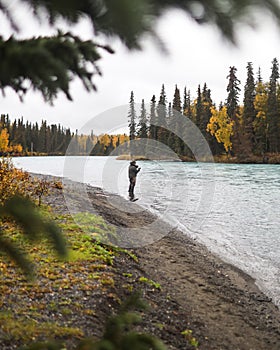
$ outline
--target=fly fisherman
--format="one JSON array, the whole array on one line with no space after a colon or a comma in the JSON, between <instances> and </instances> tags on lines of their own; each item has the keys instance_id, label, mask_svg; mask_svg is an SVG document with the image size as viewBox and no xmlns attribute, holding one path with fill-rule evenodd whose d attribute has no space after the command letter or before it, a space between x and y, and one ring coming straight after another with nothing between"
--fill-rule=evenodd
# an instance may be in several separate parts
<instances>
[{"instance_id":1,"label":"fly fisherman","mask_svg":"<svg viewBox=\"0 0 280 350\"><path fill-rule=\"evenodd\" d=\"M138 172L142 169L136 165L136 161L134 160L130 162L128 173L130 185L129 183L129 197L130 201L133 201L134 199L134 190L136 183L136 179Z\"/></svg>"}]
</instances>

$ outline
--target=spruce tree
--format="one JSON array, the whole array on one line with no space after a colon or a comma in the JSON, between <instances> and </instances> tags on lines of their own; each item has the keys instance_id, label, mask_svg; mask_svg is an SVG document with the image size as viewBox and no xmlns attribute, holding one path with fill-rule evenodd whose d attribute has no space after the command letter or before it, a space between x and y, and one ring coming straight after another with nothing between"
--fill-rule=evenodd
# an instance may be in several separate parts
<instances>
[{"instance_id":1,"label":"spruce tree","mask_svg":"<svg viewBox=\"0 0 280 350\"><path fill-rule=\"evenodd\" d=\"M234 121L236 117L236 111L238 106L239 100L240 89L239 84L240 86L240 81L237 77L236 75L237 69L233 65L230 69L229 75L227 76L228 82L227 88L228 96L226 101L227 113L232 120Z\"/></svg>"},{"instance_id":2,"label":"spruce tree","mask_svg":"<svg viewBox=\"0 0 280 350\"><path fill-rule=\"evenodd\" d=\"M261 69L259 66L257 75L257 79L256 83L262 83L263 82L261 73Z\"/></svg>"},{"instance_id":3,"label":"spruce tree","mask_svg":"<svg viewBox=\"0 0 280 350\"><path fill-rule=\"evenodd\" d=\"M156 98L154 94L153 96L150 103L150 121L149 134L149 138L156 140L157 138L157 126L156 128L157 120L156 103Z\"/></svg>"},{"instance_id":4,"label":"spruce tree","mask_svg":"<svg viewBox=\"0 0 280 350\"><path fill-rule=\"evenodd\" d=\"M253 124L256 117L256 112L254 104L256 94L255 87L255 83L253 70L252 63L248 61L247 68L247 78L244 90L244 98L243 121L243 126L245 142L244 153L252 154L255 143L254 130Z\"/></svg>"},{"instance_id":5,"label":"spruce tree","mask_svg":"<svg viewBox=\"0 0 280 350\"><path fill-rule=\"evenodd\" d=\"M183 114L187 117L192 121L196 120L195 119L195 117L193 113L193 109L191 105L192 104L190 90L186 91L186 96L185 94L184 101Z\"/></svg>"},{"instance_id":6,"label":"spruce tree","mask_svg":"<svg viewBox=\"0 0 280 350\"><path fill-rule=\"evenodd\" d=\"M136 145L134 141L136 138L136 113L135 109L134 94L132 90L131 93L129 104L128 118L129 124L129 141L130 139L129 146L130 154L132 158L135 156L136 152Z\"/></svg>"},{"instance_id":7,"label":"spruce tree","mask_svg":"<svg viewBox=\"0 0 280 350\"><path fill-rule=\"evenodd\" d=\"M197 96L196 103L196 107L195 122L197 127L201 130L202 110L203 112L202 99L201 90L200 85L198 85Z\"/></svg>"},{"instance_id":8,"label":"spruce tree","mask_svg":"<svg viewBox=\"0 0 280 350\"><path fill-rule=\"evenodd\" d=\"M190 90L187 90L185 86L184 91L183 113L189 120L194 121L194 117L193 112L191 105L191 101ZM184 156L188 156L186 157L191 158L193 157L192 152L187 144L184 141L183 145L182 154ZM183 130L183 138L186 139L187 139L188 135L188 131L186 127L186 125Z\"/></svg>"},{"instance_id":9,"label":"spruce tree","mask_svg":"<svg viewBox=\"0 0 280 350\"><path fill-rule=\"evenodd\" d=\"M173 129L175 130L175 134L170 134L169 137L169 141L168 143L171 148L178 154L182 154L182 151L184 147L183 142L179 137L178 134L180 134L181 130L183 127L183 125L181 125L180 118L177 117L177 113L181 114L182 110L180 92L176 84L175 88L172 106L172 117L171 122L173 125Z\"/></svg>"},{"instance_id":10,"label":"spruce tree","mask_svg":"<svg viewBox=\"0 0 280 350\"><path fill-rule=\"evenodd\" d=\"M135 109L134 94L132 90L131 92L129 104L128 118L129 124L129 138L131 141L135 139L136 137L136 113Z\"/></svg>"},{"instance_id":11,"label":"spruce tree","mask_svg":"<svg viewBox=\"0 0 280 350\"><path fill-rule=\"evenodd\" d=\"M187 89L185 85L184 89L183 100L183 113L185 116L185 111L187 110L188 104L188 98Z\"/></svg>"},{"instance_id":12,"label":"spruce tree","mask_svg":"<svg viewBox=\"0 0 280 350\"><path fill-rule=\"evenodd\" d=\"M201 95L202 103L202 108L200 122L200 130L204 137L208 137L207 136L208 133L206 132L207 126L212 115L211 112L211 108L213 104L211 96L211 90L209 89L208 88L206 83L205 82L202 92L202 97Z\"/></svg>"},{"instance_id":13,"label":"spruce tree","mask_svg":"<svg viewBox=\"0 0 280 350\"><path fill-rule=\"evenodd\" d=\"M157 141L167 144L168 137L167 126L167 102L164 83L162 86L161 91L157 107L157 115L159 127L158 125L156 128Z\"/></svg>"},{"instance_id":14,"label":"spruce tree","mask_svg":"<svg viewBox=\"0 0 280 350\"><path fill-rule=\"evenodd\" d=\"M233 66L230 67L229 75L227 76L228 82L227 89L228 95L226 100L226 104L227 114L233 123L233 127L232 146L233 152L236 156L240 150L240 145L241 141L240 130L239 106L240 82L236 75L237 69Z\"/></svg>"},{"instance_id":15,"label":"spruce tree","mask_svg":"<svg viewBox=\"0 0 280 350\"><path fill-rule=\"evenodd\" d=\"M180 90L178 88L176 84L175 87L174 95L172 108L180 113L182 112L182 106L180 94Z\"/></svg>"},{"instance_id":16,"label":"spruce tree","mask_svg":"<svg viewBox=\"0 0 280 350\"><path fill-rule=\"evenodd\" d=\"M137 134L141 141L138 146L137 149L138 154L144 157L146 154L146 150L148 134L147 116L146 112L145 103L144 99L142 99L141 108L138 126L138 130Z\"/></svg>"},{"instance_id":17,"label":"spruce tree","mask_svg":"<svg viewBox=\"0 0 280 350\"><path fill-rule=\"evenodd\" d=\"M277 99L277 83L279 76L279 63L275 57L272 62L272 69L270 79L269 81L268 100L267 121L268 125L267 138L268 136L268 151L274 153L280 151L279 142L279 119L280 121Z\"/></svg>"},{"instance_id":18,"label":"spruce tree","mask_svg":"<svg viewBox=\"0 0 280 350\"><path fill-rule=\"evenodd\" d=\"M139 138L147 138L148 134L147 117L145 105L145 103L144 99L142 99L140 115L139 120L138 127L138 131L137 133Z\"/></svg>"}]
</instances>

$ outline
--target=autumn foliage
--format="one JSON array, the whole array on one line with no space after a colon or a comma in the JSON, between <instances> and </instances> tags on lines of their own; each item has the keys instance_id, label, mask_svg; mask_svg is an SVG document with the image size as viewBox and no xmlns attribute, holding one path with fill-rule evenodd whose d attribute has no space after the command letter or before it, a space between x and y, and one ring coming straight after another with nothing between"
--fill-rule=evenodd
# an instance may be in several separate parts
<instances>
[{"instance_id":1,"label":"autumn foliage","mask_svg":"<svg viewBox=\"0 0 280 350\"><path fill-rule=\"evenodd\" d=\"M227 153L232 147L231 137L233 133L233 123L229 117L227 113L227 109L224 105L221 110L216 110L213 106L211 109L212 116L207 126L207 131L212 135L214 135L219 143L222 143Z\"/></svg>"},{"instance_id":2,"label":"autumn foliage","mask_svg":"<svg viewBox=\"0 0 280 350\"><path fill-rule=\"evenodd\" d=\"M14 145L9 142L9 134L7 129L5 128L4 127L1 131L1 124L0 126L0 153L3 154L12 153L16 153L18 154L22 152L22 146L19 144L14 144Z\"/></svg>"},{"instance_id":3,"label":"autumn foliage","mask_svg":"<svg viewBox=\"0 0 280 350\"><path fill-rule=\"evenodd\" d=\"M16 195L31 199L34 201L38 200L40 205L42 195L47 193L50 184L44 180L33 178L26 172L19 169L15 168L10 158L2 158L0 161L0 204L3 204L8 199Z\"/></svg>"}]
</instances>

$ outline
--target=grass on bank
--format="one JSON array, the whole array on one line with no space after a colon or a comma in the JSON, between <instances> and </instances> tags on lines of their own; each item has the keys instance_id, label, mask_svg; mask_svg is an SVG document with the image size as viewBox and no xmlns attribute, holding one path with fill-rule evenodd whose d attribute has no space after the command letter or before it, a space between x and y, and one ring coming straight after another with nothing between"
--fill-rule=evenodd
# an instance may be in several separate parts
<instances>
[{"instance_id":1,"label":"grass on bank","mask_svg":"<svg viewBox=\"0 0 280 350\"><path fill-rule=\"evenodd\" d=\"M114 285L111 269L116 251L112 248L105 246L98 242L99 236L113 229L106 225L101 217L86 214L85 225L90 225L87 235L82 227L75 224L71 216L67 215L56 215L55 220L62 229L67 240L70 254L69 260L62 261L53 253L53 249L45 239L34 246L26 240L17 227L10 223L6 225L6 232L12 240L22 244L36 266L36 282L28 282L12 261L8 261L6 256L0 256L0 335L8 341L18 341L23 344L30 341L57 336L61 338L69 337L80 338L84 336L82 329L75 327L75 319L82 317L89 317L94 315L94 309L89 309L87 303L83 302L90 295L106 293L106 289ZM46 217L54 215L45 207L43 210Z\"/></svg>"},{"instance_id":2,"label":"grass on bank","mask_svg":"<svg viewBox=\"0 0 280 350\"><path fill-rule=\"evenodd\" d=\"M102 236L115 235L114 229L105 223L101 217L86 213L77 213L78 226L70 215L54 215L49 208L45 207L41 209L45 217L54 217L55 221L62 229L67 240L70 256L69 260L60 260L53 252L53 248L47 240L41 242L35 246L25 239L18 228L10 224L6 228L13 239L23 244L36 265L37 276L35 282L27 281L12 261L8 262L6 256L0 256L0 344L15 344L21 345L37 342L43 342L39 349L48 349L44 342L50 339L56 339L56 347L59 340L63 345L61 349L74 349L73 344L83 343L88 336L95 338L96 349L103 349L102 344L109 340L113 342L117 339L123 342L127 341L146 344L142 349L167 349L156 337L140 333L127 332L135 322L138 323L141 318L131 311L126 311L108 319L108 313L111 314L110 304L122 305L116 290L114 290L114 259L117 254L126 254L134 261L138 259L130 252L102 244L99 240ZM150 290L161 290L161 285L147 278L123 272L122 276L126 278L126 283L122 287L133 293L139 288L139 284L146 284ZM197 348L197 343L191 334L184 332L183 336L192 348ZM83 327L86 323L92 325L91 333L86 335ZM102 321L99 318L100 305L106 303ZM107 325L104 333L105 319L107 319ZM101 303L96 307L97 299ZM77 349L86 349L78 345ZM103 339L98 340L103 332ZM115 349L123 349L122 346ZM98 333L95 328L99 328Z\"/></svg>"}]
</instances>

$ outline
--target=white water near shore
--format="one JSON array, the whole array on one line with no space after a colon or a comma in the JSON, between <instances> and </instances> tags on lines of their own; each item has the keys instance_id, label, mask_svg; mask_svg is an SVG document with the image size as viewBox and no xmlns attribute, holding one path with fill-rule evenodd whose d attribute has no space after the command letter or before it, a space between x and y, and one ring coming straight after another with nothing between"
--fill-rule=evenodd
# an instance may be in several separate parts
<instances>
[{"instance_id":1,"label":"white water near shore","mask_svg":"<svg viewBox=\"0 0 280 350\"><path fill-rule=\"evenodd\" d=\"M203 164L174 162L142 161L138 163L142 169L138 177L136 189L136 195L140 198L138 203L170 221L189 235L203 243L213 252L217 254L226 261L240 268L255 278L258 286L280 306L280 261L279 257L280 239L280 217L278 212L280 201L280 165L272 165ZM73 165L71 179L99 187L127 198L127 188L128 184L127 173L128 161L121 161L111 157L78 157L84 166L82 178L75 174L75 160L73 156ZM13 159L15 166L34 173L62 176L69 176L64 167L64 157L23 157Z\"/></svg>"}]
</instances>

